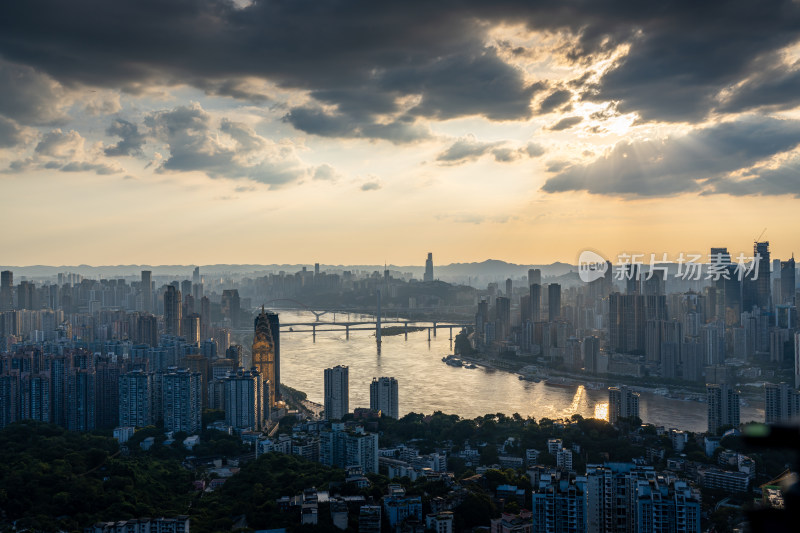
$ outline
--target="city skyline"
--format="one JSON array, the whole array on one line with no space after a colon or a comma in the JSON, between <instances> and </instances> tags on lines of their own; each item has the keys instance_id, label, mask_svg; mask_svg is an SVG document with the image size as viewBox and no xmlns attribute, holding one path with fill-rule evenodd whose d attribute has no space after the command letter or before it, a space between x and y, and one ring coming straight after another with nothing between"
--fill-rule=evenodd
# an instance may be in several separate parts
<instances>
[{"instance_id":1,"label":"city skyline","mask_svg":"<svg viewBox=\"0 0 800 533\"><path fill-rule=\"evenodd\" d=\"M415 9L390 3L312 4L296 11L271 2L208 1L192 5L60 3L0 6L0 84L6 97L0 107L0 165L5 193L0 200L0 221L6 228L0 246L13 252L13 264L252 264L297 263L313 258L324 263L417 264L432 249L441 264L497 258L521 264L571 262L587 247L604 253L705 251L710 245L745 251L766 225L775 257L788 257L799 246L795 235L800 133L798 5L782 0L756 5L722 3L719 9L666 3L660 10L565 1L551 6L505 1L491 10L471 1ZM252 246L268 234L269 246Z\"/></svg>"},{"instance_id":2,"label":"city skyline","mask_svg":"<svg viewBox=\"0 0 800 533\"><path fill-rule=\"evenodd\" d=\"M800 0L630 2L618 0L375 1L279 0L38 0L0 3L0 445L0 531L196 532L227 531L402 533L610 533L793 530L800 465L787 462L800 429L800 231Z\"/></svg>"}]
</instances>

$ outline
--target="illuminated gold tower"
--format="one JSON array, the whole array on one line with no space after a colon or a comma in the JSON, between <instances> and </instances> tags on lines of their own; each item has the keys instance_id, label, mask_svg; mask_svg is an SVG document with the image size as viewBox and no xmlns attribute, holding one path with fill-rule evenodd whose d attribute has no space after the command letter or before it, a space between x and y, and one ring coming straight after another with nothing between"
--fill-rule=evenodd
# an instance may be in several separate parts
<instances>
[{"instance_id":1,"label":"illuminated gold tower","mask_svg":"<svg viewBox=\"0 0 800 533\"><path fill-rule=\"evenodd\" d=\"M269 381L268 392L269 394L268 403L270 410L275 408L277 383L276 376L276 359L275 355L276 351L271 329L269 318L262 306L262 312L255 318L255 328L254 339L252 349L252 358L253 364L258 370L262 377L264 382Z\"/></svg>"}]
</instances>

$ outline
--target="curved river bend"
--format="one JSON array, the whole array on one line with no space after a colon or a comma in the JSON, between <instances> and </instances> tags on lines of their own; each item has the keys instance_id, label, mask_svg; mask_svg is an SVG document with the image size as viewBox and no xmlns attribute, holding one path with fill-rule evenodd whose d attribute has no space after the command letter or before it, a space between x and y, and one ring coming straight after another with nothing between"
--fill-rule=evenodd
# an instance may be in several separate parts
<instances>
[{"instance_id":1,"label":"curved river bend","mask_svg":"<svg viewBox=\"0 0 800 533\"><path fill-rule=\"evenodd\" d=\"M520 380L516 374L480 367L473 369L447 366L441 358L453 352L448 330L440 330L429 342L427 331L409 333L406 341L403 335L383 336L381 354L377 355L374 331L351 331L347 340L343 327L341 332L320 332L313 341L311 333L281 332L281 381L287 385L307 393L309 400L323 404L323 369L339 365L349 366L349 385L350 409L369 406L369 385L373 377L388 376L397 378L399 389L399 410L401 416L409 412L428 413L438 411L470 418L491 413L518 414L537 418L567 418L576 413L586 417L607 418L608 395L606 390L590 390L581 386L566 389ZM640 396L640 416L644 422L692 431L706 431L707 405L701 402L678 400L644 392ZM314 315L308 312L280 311L281 323L314 321ZM763 409L742 405L741 421L764 421ZM321 320L331 320L327 314Z\"/></svg>"}]
</instances>

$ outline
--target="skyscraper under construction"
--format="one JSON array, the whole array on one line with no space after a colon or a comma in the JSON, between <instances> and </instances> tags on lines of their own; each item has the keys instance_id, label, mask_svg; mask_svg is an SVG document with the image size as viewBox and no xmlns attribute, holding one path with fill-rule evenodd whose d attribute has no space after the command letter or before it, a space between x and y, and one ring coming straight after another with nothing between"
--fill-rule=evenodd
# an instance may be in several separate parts
<instances>
[{"instance_id":1,"label":"skyscraper under construction","mask_svg":"<svg viewBox=\"0 0 800 533\"><path fill-rule=\"evenodd\" d=\"M277 314L264 312L263 306L261 313L256 317L254 325L255 331L252 349L252 358L253 364L258 370L264 381L269 381L269 396L268 401L270 410L275 409L276 401L280 398L279 387L279 367L280 363L279 354L279 324Z\"/></svg>"}]
</instances>

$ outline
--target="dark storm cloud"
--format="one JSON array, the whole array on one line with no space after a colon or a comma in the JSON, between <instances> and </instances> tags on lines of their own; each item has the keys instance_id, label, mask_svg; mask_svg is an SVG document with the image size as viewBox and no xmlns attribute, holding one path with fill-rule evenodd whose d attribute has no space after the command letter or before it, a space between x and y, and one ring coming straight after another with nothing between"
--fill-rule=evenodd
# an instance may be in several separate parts
<instances>
[{"instance_id":1,"label":"dark storm cloud","mask_svg":"<svg viewBox=\"0 0 800 533\"><path fill-rule=\"evenodd\" d=\"M540 113L548 113L553 111L565 104L569 102L573 94L568 90L561 89L553 92L541 101L539 108Z\"/></svg>"},{"instance_id":2,"label":"dark storm cloud","mask_svg":"<svg viewBox=\"0 0 800 533\"><path fill-rule=\"evenodd\" d=\"M38 72L31 67L4 62L0 58L0 106L0 114L10 118L22 124L33 125L51 125L65 123L68 117L63 109L65 105L65 92L59 84L45 75Z\"/></svg>"},{"instance_id":3,"label":"dark storm cloud","mask_svg":"<svg viewBox=\"0 0 800 533\"><path fill-rule=\"evenodd\" d=\"M437 156L436 161L445 165L457 165L476 160L487 154L491 154L496 162L505 163L515 161L525 157L537 157L543 155L545 151L540 145L531 142L520 148L509 146L509 141L479 141L470 135L457 140Z\"/></svg>"},{"instance_id":4,"label":"dark storm cloud","mask_svg":"<svg viewBox=\"0 0 800 533\"><path fill-rule=\"evenodd\" d=\"M85 172L92 171L100 175L108 175L122 172L122 170L116 167L102 163L93 163L83 161L85 162L71 162L61 166L50 167L53 168L57 168L63 172Z\"/></svg>"},{"instance_id":5,"label":"dark storm cloud","mask_svg":"<svg viewBox=\"0 0 800 533\"><path fill-rule=\"evenodd\" d=\"M782 175L766 171L755 181L740 183L733 173L748 169L774 156L791 150L800 144L800 121L755 117L748 117L738 121L723 123L676 137L659 140L620 142L607 154L586 165L570 166L546 181L542 189L547 192L582 191L598 194L636 197L667 196L693 191L720 192L735 194L758 194L751 185L763 184L772 191L784 185L784 192L798 193L798 189L791 191L791 183L797 185L797 178L787 180L788 167Z\"/></svg>"},{"instance_id":6,"label":"dark storm cloud","mask_svg":"<svg viewBox=\"0 0 800 533\"><path fill-rule=\"evenodd\" d=\"M83 152L84 141L83 137L77 132L73 130L67 132L57 129L44 134L42 138L34 150L36 154L49 157L68 158L74 158L79 156Z\"/></svg>"},{"instance_id":7,"label":"dark storm cloud","mask_svg":"<svg viewBox=\"0 0 800 533\"><path fill-rule=\"evenodd\" d=\"M305 177L311 170L300 161L292 145L277 143L260 136L247 125L224 119L217 126L213 117L196 104L148 114L144 123L149 130L149 135L157 141L164 143L169 151L169 157L157 166L157 171L200 171L212 178L244 178L274 186L280 185Z\"/></svg>"},{"instance_id":8,"label":"dark storm cloud","mask_svg":"<svg viewBox=\"0 0 800 533\"><path fill-rule=\"evenodd\" d=\"M578 124L583 121L583 117L579 116L572 116L561 119L549 128L552 131L562 131L570 128Z\"/></svg>"},{"instance_id":9,"label":"dark storm cloud","mask_svg":"<svg viewBox=\"0 0 800 533\"><path fill-rule=\"evenodd\" d=\"M422 101L413 109L413 113L421 116L445 119L474 114L478 114L494 120L516 120L531 116L530 101L533 94L544 87L540 84L526 86L521 72L502 61L493 47L483 48L473 48L441 59L437 58L421 66L397 67L384 77L382 85L405 94L422 94Z\"/></svg>"},{"instance_id":10,"label":"dark storm cloud","mask_svg":"<svg viewBox=\"0 0 800 533\"><path fill-rule=\"evenodd\" d=\"M310 108L292 109L288 121L304 131L326 135L394 137L399 140L414 138L396 121L401 134L376 127L387 123L386 115L443 119L474 115L496 120L516 120L531 117L530 98L544 84L530 84L499 56L487 33L496 24L525 24L531 29L571 34L572 40L558 52L579 65L589 66L594 59L626 44L630 49L594 87L583 85L583 98L619 102L620 112L637 111L644 119L695 121L717 106L720 92L752 77L763 58L798 40L800 4L791 0L689 2L685 0L643 2L583 0L545 1L518 0L433 2L425 1L371 1L331 2L316 0L256 1L243 9L226 0L82 0L76 1L42 0L34 2L0 2L0 55L13 62L34 67L67 85L82 84L139 91L154 83L190 83L210 93L261 102L269 97L241 82L251 78L267 79L279 87L306 90L317 103L334 105L336 120L300 116ZM748 106L774 105L777 92L763 96L753 90ZM409 109L399 109L398 99L417 98Z\"/></svg>"},{"instance_id":11,"label":"dark storm cloud","mask_svg":"<svg viewBox=\"0 0 800 533\"><path fill-rule=\"evenodd\" d=\"M115 119L105 132L110 136L118 136L122 139L115 145L105 148L104 152L106 156L117 156L142 155L142 147L146 141L146 136L140 133L137 125L121 119Z\"/></svg>"},{"instance_id":12,"label":"dark storm cloud","mask_svg":"<svg viewBox=\"0 0 800 533\"><path fill-rule=\"evenodd\" d=\"M6 148L15 146L23 142L24 138L24 131L18 124L11 120L4 117L0 116L0 148Z\"/></svg>"},{"instance_id":13,"label":"dark storm cloud","mask_svg":"<svg viewBox=\"0 0 800 533\"><path fill-rule=\"evenodd\" d=\"M73 130L64 132L60 128L44 133L33 151L32 155L24 159L15 160L10 162L7 168L0 170L1 173L12 174L38 170L58 170L64 172L94 172L99 175L108 175L123 172L122 168L114 164L110 164L99 160L99 155L94 149L86 150L85 145L85 139L77 132ZM0 126L3 122L2 116L0 117Z\"/></svg>"},{"instance_id":14,"label":"dark storm cloud","mask_svg":"<svg viewBox=\"0 0 800 533\"><path fill-rule=\"evenodd\" d=\"M207 80L200 78L190 84L204 90L209 96L228 96L237 99L250 101L255 104L267 103L270 99L268 95L253 89L243 80L232 79L222 80Z\"/></svg>"},{"instance_id":15,"label":"dark storm cloud","mask_svg":"<svg viewBox=\"0 0 800 533\"><path fill-rule=\"evenodd\" d=\"M445 163L462 163L468 161L477 159L493 149L503 144L503 141L487 142L478 141L473 137L466 137L458 140L437 156L436 160Z\"/></svg>"},{"instance_id":16,"label":"dark storm cloud","mask_svg":"<svg viewBox=\"0 0 800 533\"><path fill-rule=\"evenodd\" d=\"M768 0L764 2L679 2L640 3L631 10L630 22L640 33L632 37L630 51L618 66L604 76L595 96L602 100L619 100L621 112L637 111L643 118L668 121L692 121L701 119L718 105L719 92L745 79L760 68L759 62L762 57L798 41L800 24L800 4L790 0ZM762 103L753 102L755 108Z\"/></svg>"},{"instance_id":17,"label":"dark storm cloud","mask_svg":"<svg viewBox=\"0 0 800 533\"><path fill-rule=\"evenodd\" d=\"M706 194L728 194L734 196L754 196L791 195L800 198L800 157L796 156L787 161L783 162L776 168L757 168L741 179L721 181L715 184Z\"/></svg>"},{"instance_id":18,"label":"dark storm cloud","mask_svg":"<svg viewBox=\"0 0 800 533\"><path fill-rule=\"evenodd\" d=\"M317 107L295 107L282 119L299 130L325 137L362 138L384 139L397 144L429 139L432 135L428 128L407 119L394 121L387 123L375 123L372 118L361 113L348 115L339 113L335 114L328 113Z\"/></svg>"},{"instance_id":19,"label":"dark storm cloud","mask_svg":"<svg viewBox=\"0 0 800 533\"><path fill-rule=\"evenodd\" d=\"M763 62L763 67L753 73L751 77L731 91L729 96L723 100L720 110L726 112L739 112L761 107L771 107L779 109L788 109L800 105L800 62L789 64L781 61L779 57L773 57Z\"/></svg>"}]
</instances>

